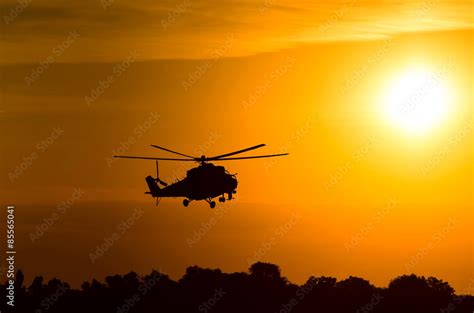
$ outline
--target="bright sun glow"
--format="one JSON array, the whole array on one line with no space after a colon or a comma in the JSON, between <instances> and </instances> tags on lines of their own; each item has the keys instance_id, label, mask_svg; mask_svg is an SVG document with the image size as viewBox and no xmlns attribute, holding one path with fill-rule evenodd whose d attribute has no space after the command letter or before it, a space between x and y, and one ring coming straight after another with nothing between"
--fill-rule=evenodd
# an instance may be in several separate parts
<instances>
[{"instance_id":1,"label":"bright sun glow","mask_svg":"<svg viewBox=\"0 0 474 313\"><path fill-rule=\"evenodd\" d=\"M430 72L422 69L412 69L403 73L393 82L385 96L384 107L385 113L389 120L396 126L412 134L420 134L425 133L436 126L439 126L447 114L449 105L448 92L444 83L443 73Z\"/></svg>"}]
</instances>

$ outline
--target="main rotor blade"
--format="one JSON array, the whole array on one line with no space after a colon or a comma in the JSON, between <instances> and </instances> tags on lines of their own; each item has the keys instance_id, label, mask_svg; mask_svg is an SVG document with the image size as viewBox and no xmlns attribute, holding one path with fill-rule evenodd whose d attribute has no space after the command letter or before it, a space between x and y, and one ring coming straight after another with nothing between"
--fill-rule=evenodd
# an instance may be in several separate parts
<instances>
[{"instance_id":1,"label":"main rotor blade","mask_svg":"<svg viewBox=\"0 0 474 313\"><path fill-rule=\"evenodd\" d=\"M118 158L123 158L134 159L153 160L157 160L174 161L196 161L193 159L186 159L168 158L162 158L150 157L132 156L124 156L118 155L113 157Z\"/></svg>"},{"instance_id":2,"label":"main rotor blade","mask_svg":"<svg viewBox=\"0 0 474 313\"><path fill-rule=\"evenodd\" d=\"M234 160L251 159L261 158L265 158L283 156L290 154L288 153L284 153L280 154L264 155L255 156L243 157L225 158L221 158L213 160L211 161L217 161Z\"/></svg>"},{"instance_id":3,"label":"main rotor blade","mask_svg":"<svg viewBox=\"0 0 474 313\"><path fill-rule=\"evenodd\" d=\"M261 144L254 146L244 149L236 151L229 153L216 156L212 157L206 158L206 160L211 161L219 159L233 155L256 149L262 147L266 145L264 144Z\"/></svg>"},{"instance_id":4,"label":"main rotor blade","mask_svg":"<svg viewBox=\"0 0 474 313\"><path fill-rule=\"evenodd\" d=\"M191 158L195 158L197 157L191 156L177 152L160 146L155 145L151 145L152 147L166 151L172 153L183 156Z\"/></svg>"}]
</instances>

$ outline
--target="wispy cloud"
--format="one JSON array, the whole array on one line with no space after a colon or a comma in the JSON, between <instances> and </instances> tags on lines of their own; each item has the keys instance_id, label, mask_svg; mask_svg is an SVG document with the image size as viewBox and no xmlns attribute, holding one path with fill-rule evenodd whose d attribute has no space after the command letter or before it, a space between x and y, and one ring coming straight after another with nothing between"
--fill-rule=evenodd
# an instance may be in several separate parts
<instances>
[{"instance_id":1,"label":"wispy cloud","mask_svg":"<svg viewBox=\"0 0 474 313\"><path fill-rule=\"evenodd\" d=\"M392 1L342 0L337 2L292 0L244 0L231 2L208 0L170 0L158 4L143 0L137 1L128 0L116 1L108 0L105 6L99 1L66 2L53 0L8 0L0 4L3 32L1 42L4 52L2 63L39 61L70 30L77 30L83 35L75 48L63 56L63 61L102 61L113 60L132 48L137 49L144 59L177 58L204 58L229 32L239 34L239 40L229 55L234 56L251 54L284 48L299 42L362 40L386 37L405 32L472 28L474 23L472 13L473 5L471 1L450 1L432 0ZM163 21L167 21L168 28L162 27Z\"/></svg>"}]
</instances>

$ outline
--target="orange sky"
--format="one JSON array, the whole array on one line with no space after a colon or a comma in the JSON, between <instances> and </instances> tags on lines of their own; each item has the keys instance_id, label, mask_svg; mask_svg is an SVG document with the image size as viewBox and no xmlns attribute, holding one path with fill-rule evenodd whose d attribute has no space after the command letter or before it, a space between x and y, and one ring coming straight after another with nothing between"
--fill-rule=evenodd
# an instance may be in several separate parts
<instances>
[{"instance_id":1,"label":"orange sky","mask_svg":"<svg viewBox=\"0 0 474 313\"><path fill-rule=\"evenodd\" d=\"M308 4L302 1L244 1L231 4L207 1L171 1L164 7L140 1L116 1L103 8L99 2L85 1L66 5L58 1L34 1L12 19L9 12L16 2L3 1L2 6L1 104L0 108L1 190L8 202L18 204L17 226L19 263L27 275L59 276L77 285L84 280L130 270L144 273L158 267L177 279L188 265L219 267L226 271L245 271L253 259L278 263L289 280L301 283L310 275L361 276L382 287L397 275L412 272L448 280L459 293L467 289L473 276L473 159L472 4L468 1L386 2L382 5L368 1ZM179 199L164 199L158 208L145 194L144 177L155 171L153 162L110 159L113 153L164 156L148 146L153 143L190 154L218 154L261 143L267 144L262 153L289 152L291 156L272 160L233 161L223 164L231 173L238 173L239 185L236 201L212 212L206 203L193 203L185 209ZM442 82L450 94L449 114L421 136L410 134L392 124L382 112L384 98L394 79L407 70L420 67L431 73L443 73ZM144 213L104 255L91 263L90 253L116 230L116 225L130 218L138 207ZM181 177L191 164L160 163L161 179L171 181ZM37 240L30 240L35 228L56 212L60 218ZM75 187L85 192L64 211L57 205L71 199Z\"/></svg>"}]
</instances>

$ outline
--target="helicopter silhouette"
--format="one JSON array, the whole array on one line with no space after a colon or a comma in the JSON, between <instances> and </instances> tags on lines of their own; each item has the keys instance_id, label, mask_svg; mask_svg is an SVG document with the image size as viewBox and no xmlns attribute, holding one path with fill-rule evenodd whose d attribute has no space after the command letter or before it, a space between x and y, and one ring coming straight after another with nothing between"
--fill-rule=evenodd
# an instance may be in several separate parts
<instances>
[{"instance_id":1,"label":"helicopter silhouette","mask_svg":"<svg viewBox=\"0 0 474 313\"><path fill-rule=\"evenodd\" d=\"M149 189L145 194L149 194L156 199L157 206L161 198L166 197L184 197L183 204L186 208L192 200L205 200L213 209L217 204L213 199L218 197L219 202L225 202L227 193L227 200L232 200L237 188L238 182L236 178L236 174L231 174L222 166L217 166L208 162L213 161L221 161L251 159L275 157L289 155L286 153L240 157L229 157L231 156L259 148L265 146L265 144L260 144L255 146L216 156L210 157L203 156L197 157L181 153L162 147L155 145L151 145L152 147L185 157L187 158L162 158L135 156L128 156L118 155L113 157L120 158L150 160L156 160L156 179L149 175L145 179ZM199 162L198 166L187 171L186 177L170 185L159 178L158 160L171 161ZM165 188L160 188L160 185Z\"/></svg>"}]
</instances>

